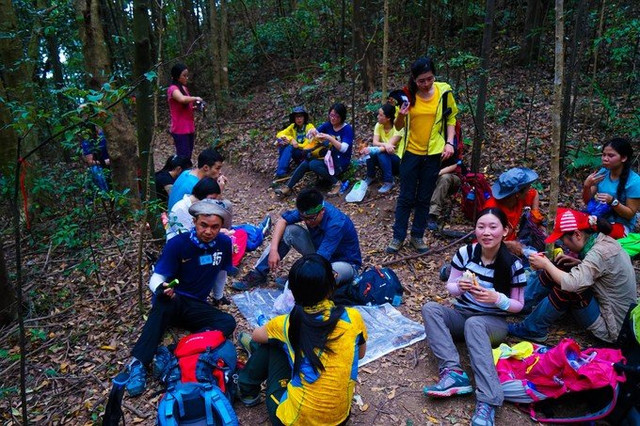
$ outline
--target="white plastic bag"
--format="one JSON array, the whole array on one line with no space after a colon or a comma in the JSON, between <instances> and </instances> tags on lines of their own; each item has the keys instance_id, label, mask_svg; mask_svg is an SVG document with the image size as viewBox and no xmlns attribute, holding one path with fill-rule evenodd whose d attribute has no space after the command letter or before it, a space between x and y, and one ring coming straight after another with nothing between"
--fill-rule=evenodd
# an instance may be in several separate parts
<instances>
[{"instance_id":1,"label":"white plastic bag","mask_svg":"<svg viewBox=\"0 0 640 426\"><path fill-rule=\"evenodd\" d=\"M351 190L347 195L345 199L348 202L361 202L364 198L366 194L368 187L367 183L362 179L355 184Z\"/></svg>"},{"instance_id":2,"label":"white plastic bag","mask_svg":"<svg viewBox=\"0 0 640 426\"><path fill-rule=\"evenodd\" d=\"M284 288L283 292L275 299L273 307L275 313L279 315L282 314L286 314L290 312L295 304L295 300L291 291L288 287L288 281L287 281Z\"/></svg>"}]
</instances>

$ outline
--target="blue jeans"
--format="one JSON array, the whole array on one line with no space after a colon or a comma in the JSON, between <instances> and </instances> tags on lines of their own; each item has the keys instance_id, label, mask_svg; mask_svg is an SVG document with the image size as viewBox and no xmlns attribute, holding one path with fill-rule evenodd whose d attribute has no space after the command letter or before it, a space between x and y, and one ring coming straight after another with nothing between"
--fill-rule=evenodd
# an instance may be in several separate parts
<instances>
[{"instance_id":1,"label":"blue jeans","mask_svg":"<svg viewBox=\"0 0 640 426\"><path fill-rule=\"evenodd\" d=\"M440 168L441 154L427 155L417 155L407 151L403 156L400 166L400 193L398 197L395 214L395 222L393 226L393 238L402 241L406 238L409 218L412 210L415 212L411 232L411 237L422 238L424 234L430 202L435 186Z\"/></svg>"},{"instance_id":2,"label":"blue jeans","mask_svg":"<svg viewBox=\"0 0 640 426\"><path fill-rule=\"evenodd\" d=\"M287 184L287 187L292 188L301 180L308 171L312 171L325 180L329 181L332 185L338 182L337 176L342 172L336 165L334 176L330 175L327 167L323 160L315 159L310 160L304 160L296 169Z\"/></svg>"},{"instance_id":3,"label":"blue jeans","mask_svg":"<svg viewBox=\"0 0 640 426\"><path fill-rule=\"evenodd\" d=\"M292 159L297 162L302 160L306 157L302 150L295 148L292 145L288 144L286 145L277 147L279 151L279 155L278 166L276 172L276 177L280 177L286 175L289 171L290 163Z\"/></svg>"},{"instance_id":4,"label":"blue jeans","mask_svg":"<svg viewBox=\"0 0 640 426\"><path fill-rule=\"evenodd\" d=\"M395 154L389 154L385 152L370 156L366 161L367 169L367 177L371 178L375 178L376 174L376 166L378 166L382 172L383 183L393 183L393 176L398 174L400 165L400 158Z\"/></svg>"},{"instance_id":5,"label":"blue jeans","mask_svg":"<svg viewBox=\"0 0 640 426\"><path fill-rule=\"evenodd\" d=\"M292 247L303 255L316 253L316 248L314 245L308 230L300 225L296 224L291 224L286 227L277 249L281 260L283 260ZM331 262L332 268L336 275L336 284L341 285L351 281L358 272L358 268L352 264L342 261ZM271 249L271 243L265 249L253 269L265 277L269 272L268 256Z\"/></svg>"},{"instance_id":6,"label":"blue jeans","mask_svg":"<svg viewBox=\"0 0 640 426\"><path fill-rule=\"evenodd\" d=\"M543 286L540 280L539 276L540 272L532 270L527 280L527 284L525 288L524 297L524 302L523 313L531 312L534 307L543 299L548 295L550 291L547 287Z\"/></svg>"},{"instance_id":7,"label":"blue jeans","mask_svg":"<svg viewBox=\"0 0 640 426\"><path fill-rule=\"evenodd\" d=\"M600 310L599 305L595 297L592 297L590 302L585 308L575 309L557 310L550 301L549 297L545 297L525 319L523 322L517 325L522 331L526 331L526 334L538 337L546 335L549 327L564 315L568 311L570 311L579 325L585 329L592 325L600 315Z\"/></svg>"}]
</instances>

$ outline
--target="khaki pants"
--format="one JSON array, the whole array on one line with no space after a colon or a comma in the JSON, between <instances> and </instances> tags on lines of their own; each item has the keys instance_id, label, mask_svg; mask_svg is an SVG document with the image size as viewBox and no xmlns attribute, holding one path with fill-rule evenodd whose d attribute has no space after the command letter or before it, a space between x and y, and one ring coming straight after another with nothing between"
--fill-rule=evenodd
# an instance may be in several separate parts
<instances>
[{"instance_id":1,"label":"khaki pants","mask_svg":"<svg viewBox=\"0 0 640 426\"><path fill-rule=\"evenodd\" d=\"M429 210L429 214L438 218L442 218L442 212L446 199L448 198L457 191L461 184L459 176L454 173L450 173L439 176L436 182L436 186L431 198Z\"/></svg>"}]
</instances>

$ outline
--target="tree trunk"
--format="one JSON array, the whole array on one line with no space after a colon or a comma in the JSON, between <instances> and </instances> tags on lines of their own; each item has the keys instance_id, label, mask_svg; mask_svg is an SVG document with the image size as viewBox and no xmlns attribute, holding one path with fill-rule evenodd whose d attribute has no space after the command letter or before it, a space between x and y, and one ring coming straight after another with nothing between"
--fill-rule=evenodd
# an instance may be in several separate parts
<instances>
[{"instance_id":1,"label":"tree trunk","mask_svg":"<svg viewBox=\"0 0 640 426\"><path fill-rule=\"evenodd\" d=\"M552 142L550 172L550 180L548 224L549 233L553 228L558 203L560 176L559 159L561 139L561 123L564 63L564 19L563 0L555 0L555 63L554 84L552 114Z\"/></svg>"},{"instance_id":2,"label":"tree trunk","mask_svg":"<svg viewBox=\"0 0 640 426\"><path fill-rule=\"evenodd\" d=\"M212 68L212 77L214 102L217 103L220 98L221 100L221 59L219 42L220 44L220 26L218 22L217 4L217 0L211 0L210 5L210 30L211 38L210 42L212 59L213 63Z\"/></svg>"},{"instance_id":3,"label":"tree trunk","mask_svg":"<svg viewBox=\"0 0 640 426\"><path fill-rule=\"evenodd\" d=\"M382 90L381 103L385 102L387 98L388 88L387 90L388 68L388 55L389 45L388 41L389 35L389 0L384 0L384 19L383 42L382 69Z\"/></svg>"},{"instance_id":4,"label":"tree trunk","mask_svg":"<svg viewBox=\"0 0 640 426\"><path fill-rule=\"evenodd\" d=\"M149 112L153 109L152 94L152 82L148 78L144 78L137 91L136 106L138 143L140 155L140 165L142 181L142 198L145 199L147 195L147 188L154 172L152 149L151 143L154 129L153 116ZM152 66L150 44L150 35L149 30L150 26L149 9L147 0L133 0L133 7L134 18L133 29L135 44L134 75L136 79L150 70ZM155 199L155 190L149 191L150 199Z\"/></svg>"},{"instance_id":5,"label":"tree trunk","mask_svg":"<svg viewBox=\"0 0 640 426\"><path fill-rule=\"evenodd\" d=\"M524 27L523 38L519 55L519 63L522 65L529 65L531 62L536 61L539 53L540 37L541 31L540 31L544 18L544 14L546 10L545 0L528 0Z\"/></svg>"},{"instance_id":6,"label":"tree trunk","mask_svg":"<svg viewBox=\"0 0 640 426\"><path fill-rule=\"evenodd\" d=\"M0 299L0 327L4 326L14 321L17 317L17 312L16 293L15 289L11 284L9 280L9 275L6 266L3 246L0 243L0 291L3 296Z\"/></svg>"},{"instance_id":7,"label":"tree trunk","mask_svg":"<svg viewBox=\"0 0 640 426\"><path fill-rule=\"evenodd\" d=\"M128 190L128 196L134 207L139 207L139 193L137 177L138 163L138 148L134 129L121 103L119 103L110 110L110 118L103 128L108 142L108 146L111 162L112 178L115 190L122 191ZM111 66L104 38L102 24L100 18L98 0L78 0L77 4L78 10L82 17L79 33L83 44L83 52L85 67L89 77L88 86L95 90L101 90L102 85L106 82L111 72Z\"/></svg>"},{"instance_id":8,"label":"tree trunk","mask_svg":"<svg viewBox=\"0 0 640 426\"><path fill-rule=\"evenodd\" d=\"M353 42L354 50L353 52L357 73L359 65L359 73L361 77L363 86L363 91L371 93L375 88L374 58L371 43L367 42L366 32L367 24L367 15L365 7L366 2L359 0L352 1L353 9L352 19L353 37Z\"/></svg>"},{"instance_id":9,"label":"tree trunk","mask_svg":"<svg viewBox=\"0 0 640 426\"><path fill-rule=\"evenodd\" d=\"M575 14L573 34L571 47L569 51L567 60L568 68L565 78L561 119L561 140L559 156L560 160L560 171L564 170L564 160L566 156L566 145L568 130L571 124L571 97L578 92L573 90L579 85L579 81L574 81L579 78L580 72L580 61L584 40L585 30L588 26L587 17L587 11L589 2L587 0L578 2L577 10Z\"/></svg>"},{"instance_id":10,"label":"tree trunk","mask_svg":"<svg viewBox=\"0 0 640 426\"><path fill-rule=\"evenodd\" d=\"M481 150L485 139L484 124L488 77L490 62L491 44L495 6L495 0L487 0L484 23L484 27L481 56L481 69L478 84L478 93L476 111L476 131L473 144L472 161L471 170L475 173L479 172Z\"/></svg>"},{"instance_id":11,"label":"tree trunk","mask_svg":"<svg viewBox=\"0 0 640 426\"><path fill-rule=\"evenodd\" d=\"M229 62L228 55L228 49L229 51L227 35L229 31L228 24L228 16L226 0L220 0L220 12L221 16L220 33L220 63L219 68L221 71L221 80L220 78L222 94L225 95L229 93L228 63ZM223 96L223 103L226 96Z\"/></svg>"}]
</instances>

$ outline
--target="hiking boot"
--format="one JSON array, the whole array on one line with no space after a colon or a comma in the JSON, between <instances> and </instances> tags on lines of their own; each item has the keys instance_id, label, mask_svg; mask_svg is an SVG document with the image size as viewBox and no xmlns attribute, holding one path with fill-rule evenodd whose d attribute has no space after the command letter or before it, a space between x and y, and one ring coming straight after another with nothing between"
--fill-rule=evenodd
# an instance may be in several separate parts
<instances>
[{"instance_id":1,"label":"hiking boot","mask_svg":"<svg viewBox=\"0 0 640 426\"><path fill-rule=\"evenodd\" d=\"M242 396L238 393L238 398L245 407L253 407L259 405L262 401L261 395L259 393L257 396L251 397L250 396L246 397Z\"/></svg>"},{"instance_id":2,"label":"hiking boot","mask_svg":"<svg viewBox=\"0 0 640 426\"><path fill-rule=\"evenodd\" d=\"M366 186L370 186L375 180L375 178L371 177L365 177L367 178L363 181L368 185Z\"/></svg>"},{"instance_id":3,"label":"hiking boot","mask_svg":"<svg viewBox=\"0 0 640 426\"><path fill-rule=\"evenodd\" d=\"M288 280L288 278L283 276L284 277L277 277L275 280L276 287L281 290L283 290Z\"/></svg>"},{"instance_id":4,"label":"hiking boot","mask_svg":"<svg viewBox=\"0 0 640 426\"><path fill-rule=\"evenodd\" d=\"M494 426L495 411L495 407L489 404L482 402L477 402L475 410L471 420L471 426Z\"/></svg>"},{"instance_id":5,"label":"hiking boot","mask_svg":"<svg viewBox=\"0 0 640 426\"><path fill-rule=\"evenodd\" d=\"M144 365L137 359L134 357L127 367L129 375L129 379L126 385L126 388L129 394L129 396L134 397L138 396L142 394L146 386L146 371Z\"/></svg>"},{"instance_id":6,"label":"hiking boot","mask_svg":"<svg viewBox=\"0 0 640 426\"><path fill-rule=\"evenodd\" d=\"M337 181L331 188L331 189L327 194L328 197L334 197L338 195L340 191L342 183L339 181Z\"/></svg>"},{"instance_id":7,"label":"hiking boot","mask_svg":"<svg viewBox=\"0 0 640 426\"><path fill-rule=\"evenodd\" d=\"M433 397L449 397L455 395L469 394L473 390L468 377L466 373L462 371L458 372L451 369L446 369L441 373L439 382L435 385L430 386L426 386L423 388L423 392L426 396Z\"/></svg>"},{"instance_id":8,"label":"hiking boot","mask_svg":"<svg viewBox=\"0 0 640 426\"><path fill-rule=\"evenodd\" d=\"M159 346L156 351L153 367L152 373L155 378L160 380L168 371L173 355L166 346Z\"/></svg>"},{"instance_id":9,"label":"hiking boot","mask_svg":"<svg viewBox=\"0 0 640 426\"><path fill-rule=\"evenodd\" d=\"M263 236L267 236L269 234L272 223L272 221L271 217L268 213L265 217L257 226L261 231L263 235Z\"/></svg>"},{"instance_id":10,"label":"hiking boot","mask_svg":"<svg viewBox=\"0 0 640 426\"><path fill-rule=\"evenodd\" d=\"M231 301L225 296L223 296L219 299L213 299L212 304L214 307L218 307L231 304Z\"/></svg>"},{"instance_id":11,"label":"hiking boot","mask_svg":"<svg viewBox=\"0 0 640 426\"><path fill-rule=\"evenodd\" d=\"M276 195L282 198L286 197L291 194L292 190L288 186L284 186L276 189L275 192Z\"/></svg>"},{"instance_id":12,"label":"hiking boot","mask_svg":"<svg viewBox=\"0 0 640 426\"><path fill-rule=\"evenodd\" d=\"M523 323L512 323L508 325L508 333L513 336L520 338L520 339L541 344L546 342L548 338L548 334L541 335L537 335L533 334L528 330L525 327Z\"/></svg>"},{"instance_id":13,"label":"hiking boot","mask_svg":"<svg viewBox=\"0 0 640 426\"><path fill-rule=\"evenodd\" d=\"M428 230L433 231L437 231L439 228L438 219L435 215L429 214L428 217L426 226Z\"/></svg>"},{"instance_id":14,"label":"hiking boot","mask_svg":"<svg viewBox=\"0 0 640 426\"><path fill-rule=\"evenodd\" d=\"M410 240L410 245L419 253L425 253L429 251L429 247L426 245L421 237L412 237Z\"/></svg>"},{"instance_id":15,"label":"hiking boot","mask_svg":"<svg viewBox=\"0 0 640 426\"><path fill-rule=\"evenodd\" d=\"M251 347L252 337L250 333L242 331L237 334L237 340L241 347L243 349L247 352L248 356L251 356L252 352L253 352Z\"/></svg>"},{"instance_id":16,"label":"hiking boot","mask_svg":"<svg viewBox=\"0 0 640 426\"><path fill-rule=\"evenodd\" d=\"M245 291L257 286L265 285L267 282L267 277L254 270L251 270L239 281L234 282L231 287L235 290L241 291Z\"/></svg>"},{"instance_id":17,"label":"hiking boot","mask_svg":"<svg viewBox=\"0 0 640 426\"><path fill-rule=\"evenodd\" d=\"M393 188L394 184L393 182L386 182L379 188L378 193L382 194L388 192Z\"/></svg>"},{"instance_id":18,"label":"hiking boot","mask_svg":"<svg viewBox=\"0 0 640 426\"><path fill-rule=\"evenodd\" d=\"M402 246L403 245L403 241L399 239L393 238L391 242L389 244L386 249L386 253L388 253L393 254L398 252Z\"/></svg>"}]
</instances>

